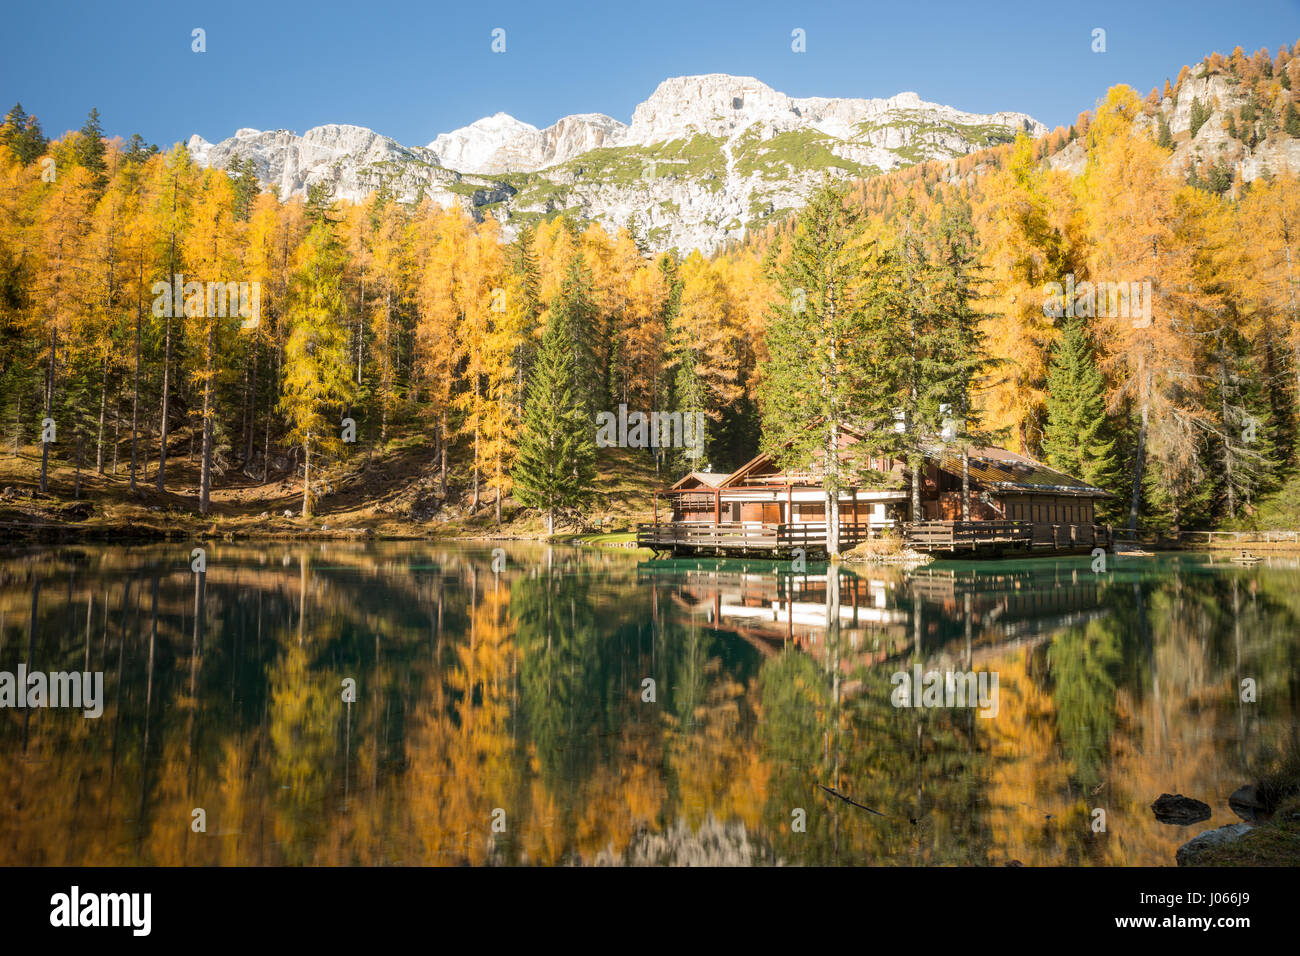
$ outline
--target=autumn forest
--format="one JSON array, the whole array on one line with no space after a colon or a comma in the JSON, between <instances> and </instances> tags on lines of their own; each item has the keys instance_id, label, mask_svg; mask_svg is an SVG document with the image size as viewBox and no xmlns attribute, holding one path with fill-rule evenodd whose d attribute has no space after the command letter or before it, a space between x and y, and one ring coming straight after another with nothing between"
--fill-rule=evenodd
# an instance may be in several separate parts
<instances>
[{"instance_id":1,"label":"autumn forest","mask_svg":"<svg viewBox=\"0 0 1300 956\"><path fill-rule=\"evenodd\" d=\"M569 429L576 475L594 467L592 414L619 406L705 413L707 465L725 472L798 427L795 334L830 301L807 270L820 235L850 269L839 287L865 318L857 330L880 377L875 402L882 417L913 401L899 453L914 453L937 432L939 409L960 409L962 438L1020 450L1115 493L1108 520L1151 530L1249 520L1260 497L1284 487L1296 463L1300 384L1300 318L1295 260L1300 253L1300 182L1292 172L1268 169L1250 181L1212 158L1171 169L1177 145L1159 105L1196 77L1224 76L1250 94L1249 106L1217 113L1206 103L1192 123L1222 116L1232 138L1251 143L1300 136L1298 61L1284 45L1277 53L1214 55L1148 96L1117 86L1069 129L826 189L806 212L774 223L712 256L651 251L634 222L615 230L558 215L522 227L511 240L492 215L399 202L382 186L360 205L333 201L326 185L286 199L261 188L250 164L202 170L186 151L104 138L95 112L81 130L47 141L37 120L15 106L0 129L0 419L11 449L38 455L42 491L56 468L92 473L122 475L133 491L174 486L177 458L196 462L195 511L208 515L212 490L233 479L299 482L304 516L330 494L329 476L404 442L423 445L443 496L453 474L471 510L525 506L582 516L583 489L546 486L542 436ZM1109 283L1146 288L1146 321L1080 301L1054 314L1044 288ZM211 306L210 282L256 287L256 314ZM692 466L681 454L645 451L646 460L670 481ZM159 288L176 282L177 305L159 308Z\"/></svg>"}]
</instances>

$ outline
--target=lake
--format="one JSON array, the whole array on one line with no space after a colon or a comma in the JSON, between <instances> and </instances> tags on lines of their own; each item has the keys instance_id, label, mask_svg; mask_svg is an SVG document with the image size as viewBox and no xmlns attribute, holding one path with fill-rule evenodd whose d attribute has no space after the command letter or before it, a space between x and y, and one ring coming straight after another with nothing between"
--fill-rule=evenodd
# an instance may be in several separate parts
<instances>
[{"instance_id":1,"label":"lake","mask_svg":"<svg viewBox=\"0 0 1300 956\"><path fill-rule=\"evenodd\" d=\"M1286 555L1246 569L1196 553L1115 559L1096 573L1090 557L934 564L913 572L711 559L647 560L630 551L517 543L207 542L200 574L189 544L12 546L0 551L0 674L102 674L100 717L71 706L0 708L0 861L12 865L408 864L1173 865L1176 847L1204 829L1236 821L1226 799L1295 738L1300 697L1300 560ZM1187 827L1157 823L1149 806L1164 791L1195 797L1211 805L1212 819Z\"/></svg>"}]
</instances>

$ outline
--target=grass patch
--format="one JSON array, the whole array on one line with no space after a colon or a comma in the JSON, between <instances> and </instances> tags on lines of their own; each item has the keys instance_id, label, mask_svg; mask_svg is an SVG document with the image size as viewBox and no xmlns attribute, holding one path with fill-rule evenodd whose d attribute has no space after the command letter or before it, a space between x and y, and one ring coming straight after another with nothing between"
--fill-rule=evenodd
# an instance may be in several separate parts
<instances>
[{"instance_id":1,"label":"grass patch","mask_svg":"<svg viewBox=\"0 0 1300 956\"><path fill-rule=\"evenodd\" d=\"M1206 849L1197 856L1195 865L1232 867L1255 866L1283 866L1294 867L1300 865L1300 795L1289 798L1278 806L1271 821L1258 825L1233 842Z\"/></svg>"},{"instance_id":2,"label":"grass patch","mask_svg":"<svg viewBox=\"0 0 1300 956\"><path fill-rule=\"evenodd\" d=\"M830 149L838 140L813 130L794 130L776 134L766 141L747 135L738 142L736 154L736 170L742 176L760 175L765 179L780 179L788 176L791 169L797 171L839 169L856 176L870 176L869 168L839 156Z\"/></svg>"}]
</instances>

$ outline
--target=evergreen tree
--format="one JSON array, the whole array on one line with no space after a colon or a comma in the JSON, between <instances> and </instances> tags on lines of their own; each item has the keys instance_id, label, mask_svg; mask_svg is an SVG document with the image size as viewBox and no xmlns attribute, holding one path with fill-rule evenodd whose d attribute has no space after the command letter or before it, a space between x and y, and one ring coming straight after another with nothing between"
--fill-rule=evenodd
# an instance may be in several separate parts
<instances>
[{"instance_id":1,"label":"evergreen tree","mask_svg":"<svg viewBox=\"0 0 1300 956\"><path fill-rule=\"evenodd\" d=\"M1300 137L1300 110L1297 110L1294 102L1288 101L1283 113L1283 127L1286 134L1293 137Z\"/></svg>"},{"instance_id":2,"label":"evergreen tree","mask_svg":"<svg viewBox=\"0 0 1300 956\"><path fill-rule=\"evenodd\" d=\"M1209 118L1211 114L1210 108L1199 99L1194 99L1191 106L1190 115L1190 137L1194 139L1200 129Z\"/></svg>"},{"instance_id":3,"label":"evergreen tree","mask_svg":"<svg viewBox=\"0 0 1300 956\"><path fill-rule=\"evenodd\" d=\"M37 118L26 113L20 103L16 103L6 116L3 124L0 128L0 144L8 146L23 165L29 164L45 153L48 144Z\"/></svg>"},{"instance_id":4,"label":"evergreen tree","mask_svg":"<svg viewBox=\"0 0 1300 956\"><path fill-rule=\"evenodd\" d=\"M681 413L683 422L704 423L701 434L694 436L695 448L701 451L701 456L693 457L693 448L674 449L670 454L670 469L674 474L681 475L693 470L703 470L710 462L712 436L705 413L707 404L705 387L696 370L696 359L694 353L688 350L677 358L677 371L673 381L674 408Z\"/></svg>"},{"instance_id":5,"label":"evergreen tree","mask_svg":"<svg viewBox=\"0 0 1300 956\"><path fill-rule=\"evenodd\" d=\"M330 220L329 215L333 208L333 185L327 181L322 180L308 185L305 207L305 214L310 227Z\"/></svg>"},{"instance_id":6,"label":"evergreen tree","mask_svg":"<svg viewBox=\"0 0 1300 956\"><path fill-rule=\"evenodd\" d=\"M1162 112L1158 117L1158 145L1164 148L1172 148L1173 144L1172 134L1166 118Z\"/></svg>"},{"instance_id":7,"label":"evergreen tree","mask_svg":"<svg viewBox=\"0 0 1300 956\"><path fill-rule=\"evenodd\" d=\"M160 148L155 144L146 144L144 140L139 133L134 133L128 142L125 152L124 157L127 162L138 164L145 162L150 157L158 153Z\"/></svg>"},{"instance_id":8,"label":"evergreen tree","mask_svg":"<svg viewBox=\"0 0 1300 956\"><path fill-rule=\"evenodd\" d=\"M1238 325L1226 325L1215 335L1215 345L1209 357L1212 364L1207 404L1218 412L1215 432L1211 437L1211 465L1205 470L1214 477L1215 493L1223 513L1230 518L1236 518L1240 510L1249 505L1256 493L1270 483L1280 463L1276 430L1271 421L1270 399L1264 381L1252 370L1257 363L1247 340L1241 335Z\"/></svg>"},{"instance_id":9,"label":"evergreen tree","mask_svg":"<svg viewBox=\"0 0 1300 956\"><path fill-rule=\"evenodd\" d=\"M574 394L585 410L590 420L608 404L605 370L600 367L602 345L599 341L598 310L590 295L591 278L583 264L581 254L575 251L567 263L561 287L551 307L552 316L558 316L569 337L574 363Z\"/></svg>"},{"instance_id":10,"label":"evergreen tree","mask_svg":"<svg viewBox=\"0 0 1300 956\"><path fill-rule=\"evenodd\" d=\"M512 472L515 497L526 506L538 509L545 515L548 535L554 533L556 515L560 512L583 507L593 495L592 484L595 472L595 450L593 436L593 420L581 395L574 354L575 349L566 311L557 309L552 314L535 359L527 393L522 434L515 466Z\"/></svg>"},{"instance_id":11,"label":"evergreen tree","mask_svg":"<svg viewBox=\"0 0 1300 956\"><path fill-rule=\"evenodd\" d=\"M894 386L883 360L892 353L891 316L868 307L864 282L872 274L863 251L863 223L859 209L846 201L842 192L827 184L814 194L799 221L787 256L773 275L782 292L772 307L767 339L769 358L764 367L760 397L762 412L762 449L787 468L808 466L820 455L827 526L827 553L838 556L839 495L862 480L866 460L880 449L859 447L850 455L842 445L845 429L851 425L862 434L890 435Z\"/></svg>"},{"instance_id":12,"label":"evergreen tree","mask_svg":"<svg viewBox=\"0 0 1300 956\"><path fill-rule=\"evenodd\" d=\"M256 174L255 165L251 159L244 159L237 156L229 164L226 173L231 178L234 191L234 201L233 212L235 220L247 222L253 202L260 191L260 184Z\"/></svg>"},{"instance_id":13,"label":"evergreen tree","mask_svg":"<svg viewBox=\"0 0 1300 956\"><path fill-rule=\"evenodd\" d=\"M510 270L518 278L517 287L523 298L523 309L526 326L529 330L533 329L542 310L540 290L541 281L538 260L534 248L535 230L527 226L509 246L507 252ZM524 394L524 385L529 379L536 350L536 342L530 334L520 336L515 349L514 362L517 394Z\"/></svg>"},{"instance_id":14,"label":"evergreen tree","mask_svg":"<svg viewBox=\"0 0 1300 956\"><path fill-rule=\"evenodd\" d=\"M959 197L944 204L938 225L938 246L940 254L935 264L934 301L937 346L940 358L936 371L934 387L941 399L941 440L959 449L962 461L962 520L970 519L969 455L972 448L991 444L1003 436L987 429L975 394L997 362L988 357L982 315L976 308L984 278L978 265L976 233L969 204Z\"/></svg>"},{"instance_id":15,"label":"evergreen tree","mask_svg":"<svg viewBox=\"0 0 1300 956\"><path fill-rule=\"evenodd\" d=\"M105 153L106 149L103 137L103 132L97 109L91 109L86 121L78 132L74 147L74 153L77 163L90 172L96 188L102 188L107 181Z\"/></svg>"},{"instance_id":16,"label":"evergreen tree","mask_svg":"<svg viewBox=\"0 0 1300 956\"><path fill-rule=\"evenodd\" d=\"M1114 432L1106 413L1106 387L1103 375L1097 367L1093 345L1082 321L1076 318L1067 325L1053 355L1047 376L1046 421L1042 446L1046 464L1104 490L1117 491L1123 482Z\"/></svg>"}]
</instances>

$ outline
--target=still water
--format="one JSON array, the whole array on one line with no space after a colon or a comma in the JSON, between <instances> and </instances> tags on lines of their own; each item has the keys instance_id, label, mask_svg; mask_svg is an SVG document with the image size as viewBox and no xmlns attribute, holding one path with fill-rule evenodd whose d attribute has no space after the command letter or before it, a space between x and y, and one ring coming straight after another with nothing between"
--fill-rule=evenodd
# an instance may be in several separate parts
<instances>
[{"instance_id":1,"label":"still water","mask_svg":"<svg viewBox=\"0 0 1300 956\"><path fill-rule=\"evenodd\" d=\"M1237 821L1226 801L1296 736L1300 694L1300 561L1286 556L1248 570L1194 555L1122 559L1095 575L1089 558L937 564L915 572L793 572L788 564L711 560L648 561L612 550L428 543L207 544L205 573L192 572L189 545L14 547L0 552L0 671L103 673L102 716L70 708L0 708L0 864L780 864L1173 865L1175 848L1203 829ZM997 675L996 708L899 706L895 674L935 671ZM1188 828L1157 823L1148 806L1163 791L1207 801L1213 818ZM1242 681L1254 681L1254 701L1242 701Z\"/></svg>"}]
</instances>

